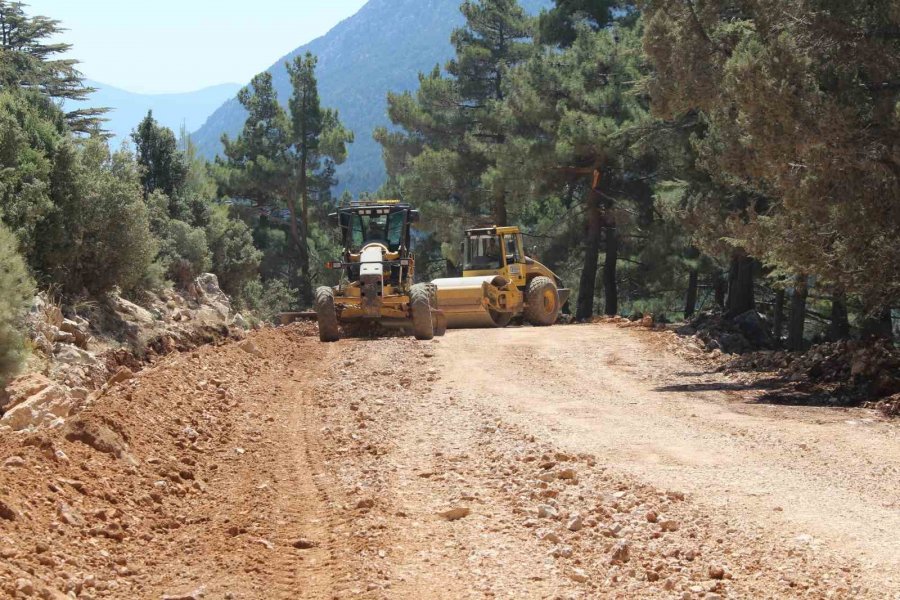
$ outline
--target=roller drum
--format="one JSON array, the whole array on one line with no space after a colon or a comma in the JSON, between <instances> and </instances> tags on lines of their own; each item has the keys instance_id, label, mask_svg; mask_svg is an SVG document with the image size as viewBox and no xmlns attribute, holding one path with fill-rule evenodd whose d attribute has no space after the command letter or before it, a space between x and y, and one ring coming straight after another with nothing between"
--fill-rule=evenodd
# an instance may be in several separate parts
<instances>
[{"instance_id":1,"label":"roller drum","mask_svg":"<svg viewBox=\"0 0 900 600\"><path fill-rule=\"evenodd\" d=\"M490 310L487 305L485 286L489 285L501 289L507 286L509 282L500 276L486 276L484 277L474 277L439 279L432 282L437 286L439 303L440 308L447 317L447 325L449 329L470 328L493 328L505 326L509 322L508 315Z\"/></svg>"}]
</instances>

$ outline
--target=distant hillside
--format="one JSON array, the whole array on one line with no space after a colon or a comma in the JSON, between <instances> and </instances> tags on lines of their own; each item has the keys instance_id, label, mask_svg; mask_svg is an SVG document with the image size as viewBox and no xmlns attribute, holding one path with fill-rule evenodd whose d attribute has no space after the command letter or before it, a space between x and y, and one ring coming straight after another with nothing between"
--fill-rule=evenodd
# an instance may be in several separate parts
<instances>
[{"instance_id":1,"label":"distant hillside","mask_svg":"<svg viewBox=\"0 0 900 600\"><path fill-rule=\"evenodd\" d=\"M386 96L388 92L416 89L418 73L443 64L453 55L449 40L452 30L463 24L463 18L459 11L460 0L370 0L358 13L339 24L328 33L277 61L270 69L282 101L286 102L290 94L290 83L283 65L297 55L310 51L319 57L318 74L322 99L325 106L337 108L343 120L356 134L356 141L351 147L349 159L339 170L340 184L338 192L348 189L354 193L377 190L385 179L380 147L372 138L372 132L376 127L389 124L386 114ZM221 151L220 139L224 132L233 137L239 133L246 115L237 101L232 99L219 108L192 137L202 153L211 158ZM535 14L541 9L552 6L552 0L522 0L522 5Z\"/></svg>"},{"instance_id":2,"label":"distant hillside","mask_svg":"<svg viewBox=\"0 0 900 600\"><path fill-rule=\"evenodd\" d=\"M128 138L131 132L146 114L148 110L152 110L157 121L170 128L178 134L183 124L189 132L194 131L202 125L213 111L230 98L234 97L241 86L237 84L225 84L187 93L150 95L133 93L94 81L86 81L87 85L98 89L84 104L91 106L107 107L112 110L105 116L110 120L105 124L106 129L115 135L115 145Z\"/></svg>"}]
</instances>

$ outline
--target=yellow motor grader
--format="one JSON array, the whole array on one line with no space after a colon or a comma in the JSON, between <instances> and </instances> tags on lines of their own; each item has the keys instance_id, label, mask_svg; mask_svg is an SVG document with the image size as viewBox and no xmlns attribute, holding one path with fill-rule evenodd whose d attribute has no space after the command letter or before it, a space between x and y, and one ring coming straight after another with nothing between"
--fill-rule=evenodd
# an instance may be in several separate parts
<instances>
[{"instance_id":1,"label":"yellow motor grader","mask_svg":"<svg viewBox=\"0 0 900 600\"><path fill-rule=\"evenodd\" d=\"M341 283L335 287L321 287L316 290L315 307L321 342L334 342L340 339L340 325L356 324L410 330L418 340L430 340L436 335L443 335L446 325L444 317L437 308L436 287L431 284L414 284L415 261L410 252L410 227L421 217L410 205L396 201L355 201L342 206L328 217L341 229L343 253L342 260L327 262L325 268L342 271Z\"/></svg>"},{"instance_id":2,"label":"yellow motor grader","mask_svg":"<svg viewBox=\"0 0 900 600\"><path fill-rule=\"evenodd\" d=\"M557 322L561 310L569 298L570 290L564 288L559 277L541 263L526 256L524 252L523 237L518 227L491 227L466 230L463 246L463 277L434 280L433 284L437 287L437 302L449 328L471 328L506 327L517 317L534 326L550 326Z\"/></svg>"}]
</instances>

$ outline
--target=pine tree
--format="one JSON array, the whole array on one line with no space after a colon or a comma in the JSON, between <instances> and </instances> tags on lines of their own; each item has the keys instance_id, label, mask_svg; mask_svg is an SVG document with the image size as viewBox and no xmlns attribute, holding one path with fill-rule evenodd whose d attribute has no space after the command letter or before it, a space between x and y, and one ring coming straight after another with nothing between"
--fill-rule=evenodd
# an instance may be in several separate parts
<instances>
[{"instance_id":1,"label":"pine tree","mask_svg":"<svg viewBox=\"0 0 900 600\"><path fill-rule=\"evenodd\" d=\"M312 301L312 279L310 267L310 210L313 197L323 200L335 183L334 166L344 161L347 154L347 144L352 142L353 134L342 125L336 112L321 108L315 75L316 58L309 54L286 65L293 84L293 91L288 112L280 105L269 73L258 74L248 87L240 92L238 98L249 114L242 133L235 141L223 137L226 159L218 161L222 193L251 200L259 206L286 207L289 213L288 228L297 266L292 272L290 287L300 289L301 303L308 304Z\"/></svg>"},{"instance_id":2,"label":"pine tree","mask_svg":"<svg viewBox=\"0 0 900 600\"><path fill-rule=\"evenodd\" d=\"M0 90L18 89L35 90L47 97L56 100L85 100L95 89L84 86L82 74L77 70L78 60L57 58L71 49L70 44L47 41L63 32L60 21L41 16L26 15L23 3L0 0ZM102 116L107 110L91 108L71 111L66 114L66 119L73 132L92 133L98 130L103 121Z\"/></svg>"},{"instance_id":3,"label":"pine tree","mask_svg":"<svg viewBox=\"0 0 900 600\"><path fill-rule=\"evenodd\" d=\"M310 208L311 194L326 195L335 183L335 166L344 162L347 156L347 145L353 142L354 134L343 126L336 111L321 108L317 80L315 74L317 59L309 52L303 57L296 57L293 63L286 66L292 83L293 93L288 105L292 122L291 153L296 187L291 196L300 196L299 219L296 205L292 198L287 204L291 214L292 237L299 238L301 268L304 278L301 287L301 292L306 302L312 301L312 285L309 262Z\"/></svg>"},{"instance_id":4,"label":"pine tree","mask_svg":"<svg viewBox=\"0 0 900 600\"><path fill-rule=\"evenodd\" d=\"M818 285L844 290L875 315L900 299L900 244L895 233L900 229L900 171L894 147L900 130L900 83L900 38L896 34L900 20L894 1L883 0L861 3L826 0L753 1L737 3L726 0L687 2L679 0L648 0L645 7L647 19L645 46L655 68L651 89L655 114L672 121L694 113L705 123L705 131L694 140L700 166L715 179L750 192L745 219L732 221L724 235L781 273L805 279L813 275ZM770 199L768 203L757 203L753 197Z\"/></svg>"},{"instance_id":5,"label":"pine tree","mask_svg":"<svg viewBox=\"0 0 900 600\"><path fill-rule=\"evenodd\" d=\"M133 132L131 136L135 144L138 163L143 167L141 179L145 199L155 191L161 191L174 202L169 214L175 218L180 218L179 211L174 205L176 197L186 182L188 174L188 165L184 152L180 151L174 133L169 129L158 124L150 111Z\"/></svg>"},{"instance_id":6,"label":"pine tree","mask_svg":"<svg viewBox=\"0 0 900 600\"><path fill-rule=\"evenodd\" d=\"M653 161L641 141L641 132L649 120L647 100L637 89L645 68L640 46L639 26L619 26L599 31L582 26L571 47L563 50L547 49L517 70L508 104L517 125L516 134L508 145L510 178L517 174L541 182L532 190L539 194L555 189L560 196L581 197L584 215L583 262L579 287L576 318L585 320L594 314L595 289L601 251L604 255L603 280L606 314L615 314L619 311L618 268L623 229L627 221L622 209L632 203L652 204L649 184L639 176L650 168Z\"/></svg>"},{"instance_id":7,"label":"pine tree","mask_svg":"<svg viewBox=\"0 0 900 600\"><path fill-rule=\"evenodd\" d=\"M430 215L434 221L455 208L465 215L491 214L495 224L503 225L509 221L509 196L507 182L496 167L504 152L510 125L504 107L508 75L511 69L525 60L533 50L530 41L534 28L534 20L527 16L515 0L468 0L460 6L467 24L453 33L451 41L455 49L455 57L446 67L449 77L443 76L438 68L426 75L420 75L420 87L416 94L389 95L389 115L393 123L401 127L401 133L378 130L375 137L384 146L389 175L398 179L405 194L430 203Z\"/></svg>"}]
</instances>

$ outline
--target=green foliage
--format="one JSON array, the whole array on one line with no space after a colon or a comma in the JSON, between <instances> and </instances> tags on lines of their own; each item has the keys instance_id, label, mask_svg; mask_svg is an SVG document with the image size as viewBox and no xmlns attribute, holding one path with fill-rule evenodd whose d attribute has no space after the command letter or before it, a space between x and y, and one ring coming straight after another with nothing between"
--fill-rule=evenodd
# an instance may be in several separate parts
<instances>
[{"instance_id":1,"label":"green foliage","mask_svg":"<svg viewBox=\"0 0 900 600\"><path fill-rule=\"evenodd\" d=\"M141 181L145 197L156 191L160 191L169 197L172 201L169 211L172 216L177 218L186 216L184 209L177 205L177 197L186 183L189 168L184 153L178 150L174 133L169 129L158 124L153 117L151 110L131 135L136 147L137 161L142 166Z\"/></svg>"},{"instance_id":2,"label":"green foliage","mask_svg":"<svg viewBox=\"0 0 900 600\"><path fill-rule=\"evenodd\" d=\"M249 87L242 90L237 98L249 113L242 134L232 141L227 136L223 138L226 159L217 159L217 175L223 193L251 201L254 205L271 210L284 207L288 209L287 226L291 243L290 252L282 255L282 259L291 261L287 273L291 285L299 288L304 302L310 303L312 295L312 274L310 266L310 236L313 218L329 200L331 187L336 183L334 176L335 165L345 160L347 153L346 145L353 141L353 134L342 125L336 112L321 108L315 74L317 59L307 53L286 66L293 88L288 113L281 107L273 87L271 74L265 73L256 76Z\"/></svg>"},{"instance_id":3,"label":"green foliage","mask_svg":"<svg viewBox=\"0 0 900 600\"><path fill-rule=\"evenodd\" d=\"M284 280L280 279L270 280L264 283L257 279L246 283L240 298L239 306L243 309L251 310L258 318L264 321L271 322L278 313L287 312L296 307L296 301L298 297L298 290L290 288Z\"/></svg>"},{"instance_id":4,"label":"green foliage","mask_svg":"<svg viewBox=\"0 0 900 600\"><path fill-rule=\"evenodd\" d=\"M59 21L42 16L29 16L25 12L23 3L0 0L0 27L2 31L0 38L0 90L22 89L35 90L41 97L57 100L83 100L95 90L83 85L82 77L77 68L78 60L58 58L72 48L68 43L48 42L64 31ZM101 116L106 109L81 109L66 113L65 118L72 130L83 133L96 131L102 122Z\"/></svg>"},{"instance_id":5,"label":"green foliage","mask_svg":"<svg viewBox=\"0 0 900 600\"><path fill-rule=\"evenodd\" d=\"M170 219L166 225L166 234L162 241L160 258L167 267L169 276L182 288L186 288L196 277L210 269L212 262L206 233L203 229L191 227L188 223L175 219Z\"/></svg>"},{"instance_id":6,"label":"green foliage","mask_svg":"<svg viewBox=\"0 0 900 600\"><path fill-rule=\"evenodd\" d=\"M895 74L900 72L900 41L894 33L900 25L900 15L892 2L851 3L826 0L791 0L777 5L759 0L737 4L723 0L688 3L671 0L646 1L647 29L644 45L656 69L651 88L655 112L662 118L677 119L689 114L699 114L705 127L692 139L698 167L719 187L745 189L746 207L742 216L720 229L720 235L740 244L782 273L817 274L819 283L830 284L859 297L868 307L883 307L900 300L900 245L895 234L900 228L900 170L897 166L895 143L900 130L896 109L900 96Z\"/></svg>"},{"instance_id":7,"label":"green foliage","mask_svg":"<svg viewBox=\"0 0 900 600\"><path fill-rule=\"evenodd\" d=\"M212 213L206 231L212 262L212 269L218 276L221 288L232 297L237 297L251 280L257 277L263 254L255 248L251 231L243 221L229 218L227 208L218 206Z\"/></svg>"},{"instance_id":8,"label":"green foliage","mask_svg":"<svg viewBox=\"0 0 900 600\"><path fill-rule=\"evenodd\" d=\"M545 45L571 46L576 40L579 26L586 25L596 31L604 28L613 23L616 9L623 10L629 9L631 3L618 0L556 0L556 6L550 10L542 12L539 19L540 42Z\"/></svg>"},{"instance_id":9,"label":"green foliage","mask_svg":"<svg viewBox=\"0 0 900 600\"><path fill-rule=\"evenodd\" d=\"M75 295L86 293L93 296L101 295L117 286L127 291L135 291L155 260L159 244L150 230L149 212L142 198L138 168L129 153L122 151L111 154L103 140L92 138L79 147L70 142L62 147L54 176L54 211L37 227L37 237L44 241L36 251L35 261L42 273L61 285L66 292Z\"/></svg>"},{"instance_id":10,"label":"green foliage","mask_svg":"<svg viewBox=\"0 0 900 600\"><path fill-rule=\"evenodd\" d=\"M416 93L389 94L389 117L402 131L377 130L375 136L384 149L385 161L392 186L399 187L405 197L414 198L423 205L428 222L436 223L449 212L468 220L474 215L489 213L498 225L508 222L509 203L516 210L515 198L510 196L506 179L498 174L497 167L506 151L506 143L510 125L503 104L507 91L507 78L514 67L524 61L532 51L530 40L535 23L514 0L465 1L461 8L467 24L453 33L451 41L455 49L455 57L447 65L448 76L444 76L438 67L428 74L420 74L420 86Z\"/></svg>"},{"instance_id":11,"label":"green foliage","mask_svg":"<svg viewBox=\"0 0 900 600\"><path fill-rule=\"evenodd\" d=\"M0 212L3 216L3 220L21 239L26 253L30 255L36 246L35 229L38 223L50 213L53 207L51 196L51 179L57 152L67 133L62 113L47 99L34 92L9 90L0 92Z\"/></svg>"},{"instance_id":12,"label":"green foliage","mask_svg":"<svg viewBox=\"0 0 900 600\"><path fill-rule=\"evenodd\" d=\"M25 347L20 331L22 327L22 321L34 292L34 283L29 274L24 260L17 250L18 238L7 228L0 223L0 390L4 387L8 378L16 374L25 357Z\"/></svg>"}]
</instances>

